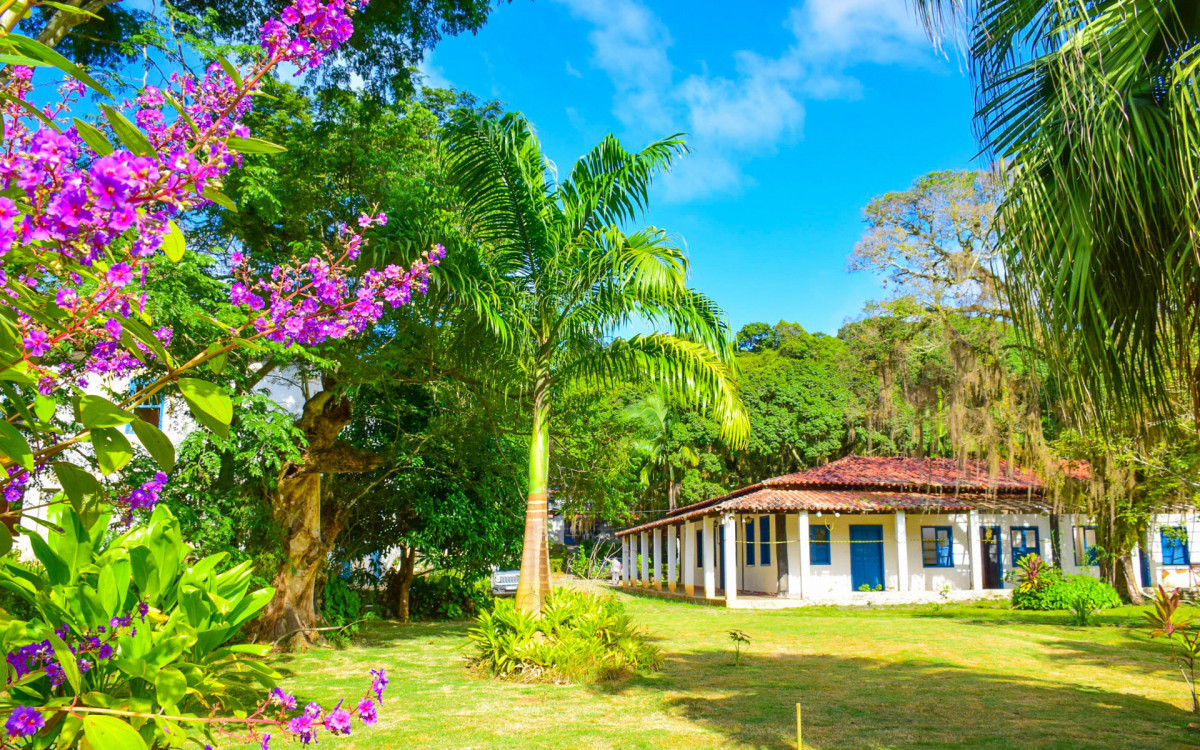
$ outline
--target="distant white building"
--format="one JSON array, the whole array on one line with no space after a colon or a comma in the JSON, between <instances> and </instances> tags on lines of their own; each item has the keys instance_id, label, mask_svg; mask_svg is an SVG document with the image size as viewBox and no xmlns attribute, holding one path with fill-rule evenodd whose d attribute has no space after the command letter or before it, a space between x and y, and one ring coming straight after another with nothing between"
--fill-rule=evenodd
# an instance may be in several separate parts
<instances>
[{"instance_id":1,"label":"distant white building","mask_svg":"<svg viewBox=\"0 0 1200 750\"><path fill-rule=\"evenodd\" d=\"M1055 513L1036 474L1002 467L993 479L982 461L960 464L953 459L894 458L849 456L816 469L769 479L723 496L677 509L662 519L618 532L622 545L624 584L650 587L733 607L768 608L820 603L930 601L1004 595L1014 584L1005 578L1021 558L1033 552L1069 573L1099 574L1094 562L1095 526L1083 516ZM1188 541L1198 531L1195 512L1158 514L1136 553L1143 585L1192 585L1192 563L1199 562Z\"/></svg>"},{"instance_id":2,"label":"distant white building","mask_svg":"<svg viewBox=\"0 0 1200 750\"><path fill-rule=\"evenodd\" d=\"M195 430L202 429L192 416L189 407L176 388L167 388L168 393L165 397L159 396L134 409L136 416L162 430L170 439L177 449L184 439ZM288 367L275 370L267 374L253 391L263 393L283 411L297 417L301 414L306 400L322 387L319 379L305 377L295 368ZM110 398L117 402L140 387L141 378L104 379L90 383L85 392ZM42 506L61 490L53 473L47 471L42 473L26 492L24 504L29 507ZM15 548L25 557L32 557L32 550L27 536L20 535L15 538ZM125 426L123 430L132 445L141 447L131 427ZM31 514L44 520L47 516L47 508L39 508ZM90 446L84 445L81 450L89 450Z\"/></svg>"}]
</instances>

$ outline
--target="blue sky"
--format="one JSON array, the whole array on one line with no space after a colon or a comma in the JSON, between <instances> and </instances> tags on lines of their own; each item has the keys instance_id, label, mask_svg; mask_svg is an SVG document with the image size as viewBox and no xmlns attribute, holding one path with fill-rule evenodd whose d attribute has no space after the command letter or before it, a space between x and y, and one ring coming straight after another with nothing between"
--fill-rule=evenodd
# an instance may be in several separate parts
<instances>
[{"instance_id":1,"label":"blue sky","mask_svg":"<svg viewBox=\"0 0 1200 750\"><path fill-rule=\"evenodd\" d=\"M517 0L496 10L479 34L444 40L427 59L423 69L430 84L458 87L526 114L550 155L564 173L575 159L610 131L632 148L676 132L687 132L694 152L657 184L647 222L665 229L685 243L692 262L692 284L721 303L735 328L752 321L795 320L811 331L833 332L860 313L864 302L884 294L873 276L845 273L845 260L862 230L861 208L875 195L904 187L927 170L971 168L976 149L970 130L971 87L957 59L936 55L913 19L905 0L798 0L794 3L757 1Z\"/></svg>"}]
</instances>

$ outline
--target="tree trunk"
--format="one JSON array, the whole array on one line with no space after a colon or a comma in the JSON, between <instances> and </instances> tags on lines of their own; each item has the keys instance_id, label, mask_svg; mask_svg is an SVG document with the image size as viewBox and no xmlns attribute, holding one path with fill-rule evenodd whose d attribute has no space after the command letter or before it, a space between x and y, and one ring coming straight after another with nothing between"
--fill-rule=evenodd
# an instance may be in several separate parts
<instances>
[{"instance_id":1,"label":"tree trunk","mask_svg":"<svg viewBox=\"0 0 1200 750\"><path fill-rule=\"evenodd\" d=\"M534 399L533 420L530 451L526 516L520 572L515 602L517 609L536 616L540 614L543 605L550 597L550 569L547 530L547 481L549 462L549 414L543 402L544 394L539 392Z\"/></svg>"},{"instance_id":2,"label":"tree trunk","mask_svg":"<svg viewBox=\"0 0 1200 750\"><path fill-rule=\"evenodd\" d=\"M415 577L415 567L416 549L411 547L405 549L402 545L400 559L401 565L397 582L398 587L397 606L397 617L400 622L406 623L410 621L410 593L412 584Z\"/></svg>"},{"instance_id":3,"label":"tree trunk","mask_svg":"<svg viewBox=\"0 0 1200 750\"><path fill-rule=\"evenodd\" d=\"M1138 583L1137 572L1133 562L1132 553L1126 553L1115 561L1112 583L1120 595L1132 605L1141 605L1145 602L1141 587Z\"/></svg>"},{"instance_id":4,"label":"tree trunk","mask_svg":"<svg viewBox=\"0 0 1200 750\"><path fill-rule=\"evenodd\" d=\"M786 514L779 513L774 514L775 538L776 543L774 547L777 570L777 588L778 596L786 596L790 594L788 582L789 572L787 553L786 536Z\"/></svg>"},{"instance_id":5,"label":"tree trunk","mask_svg":"<svg viewBox=\"0 0 1200 750\"><path fill-rule=\"evenodd\" d=\"M351 417L351 401L336 394L327 380L324 390L307 400L298 425L307 437L307 447L299 460L284 466L275 488L269 497L273 515L283 529L286 557L281 563L274 580L275 596L250 629L250 638L259 642L273 643L280 640L285 647L303 648L320 639L318 634L306 632L319 626L316 604L315 588L334 539L345 523L334 503L322 513L322 474L370 471L378 466L380 458L336 439Z\"/></svg>"}]
</instances>

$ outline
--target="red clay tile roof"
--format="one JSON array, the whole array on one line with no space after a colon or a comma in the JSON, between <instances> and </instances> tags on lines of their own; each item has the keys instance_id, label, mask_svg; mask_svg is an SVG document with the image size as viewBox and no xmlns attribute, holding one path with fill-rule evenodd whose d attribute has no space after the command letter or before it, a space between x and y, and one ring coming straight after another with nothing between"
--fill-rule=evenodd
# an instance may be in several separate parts
<instances>
[{"instance_id":1,"label":"red clay tile roof","mask_svg":"<svg viewBox=\"0 0 1200 750\"><path fill-rule=\"evenodd\" d=\"M962 464L951 458L868 457L851 455L813 469L768 479L724 495L677 509L661 519L619 532L618 536L724 512L771 512L797 510L862 513L908 510L930 513L967 511L1044 512L1042 480L1033 472L1014 468L1011 473L1006 462L1000 462L997 476L992 477L985 461L967 461ZM1091 473L1085 461L1063 466L1066 473L1076 479L1086 479Z\"/></svg>"},{"instance_id":2,"label":"red clay tile roof","mask_svg":"<svg viewBox=\"0 0 1200 750\"><path fill-rule=\"evenodd\" d=\"M850 455L827 464L804 471L765 480L763 484L767 486L833 486L886 488L921 488L967 492L1025 492L1031 489L1040 491L1042 483L1037 475L1027 470L1009 467L1006 462L1001 461L996 476L992 477L985 461L969 460L960 465L957 459L862 456Z\"/></svg>"}]
</instances>

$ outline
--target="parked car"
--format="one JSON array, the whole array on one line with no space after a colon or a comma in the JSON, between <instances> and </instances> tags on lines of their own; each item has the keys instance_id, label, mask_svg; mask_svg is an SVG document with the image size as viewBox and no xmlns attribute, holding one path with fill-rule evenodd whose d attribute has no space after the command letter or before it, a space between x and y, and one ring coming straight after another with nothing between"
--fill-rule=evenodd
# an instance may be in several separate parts
<instances>
[{"instance_id":1,"label":"parked car","mask_svg":"<svg viewBox=\"0 0 1200 750\"><path fill-rule=\"evenodd\" d=\"M517 589L519 578L519 570L501 570L495 567L492 573L491 584L491 588L493 596L511 596L515 595Z\"/></svg>"}]
</instances>

